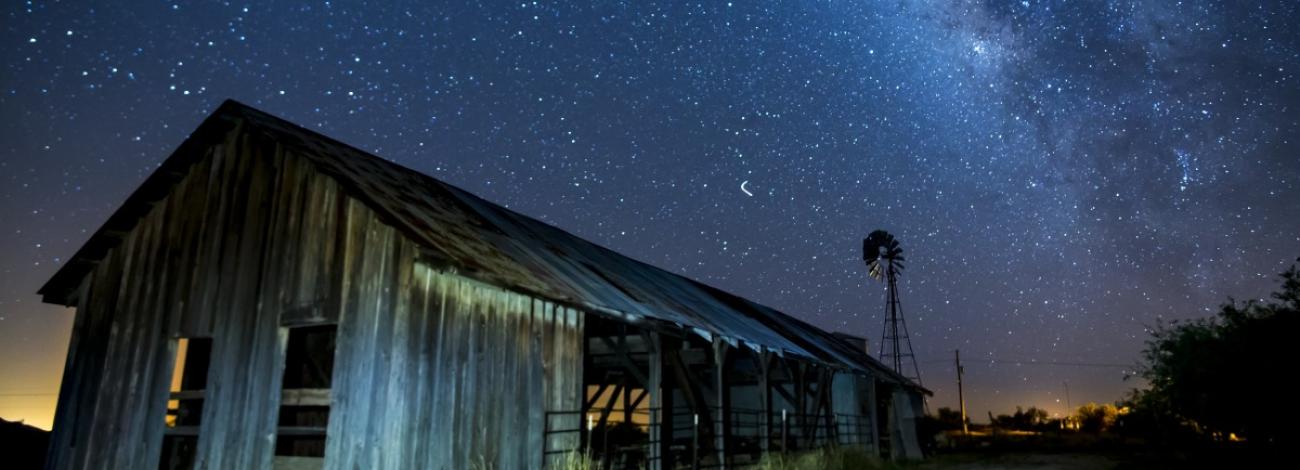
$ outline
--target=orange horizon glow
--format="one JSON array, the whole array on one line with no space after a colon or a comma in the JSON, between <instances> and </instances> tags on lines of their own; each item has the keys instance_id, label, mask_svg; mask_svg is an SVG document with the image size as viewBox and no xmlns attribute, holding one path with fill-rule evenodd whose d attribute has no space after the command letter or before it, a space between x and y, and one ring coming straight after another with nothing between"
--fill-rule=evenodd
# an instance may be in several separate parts
<instances>
[{"instance_id":1,"label":"orange horizon glow","mask_svg":"<svg viewBox=\"0 0 1300 470\"><path fill-rule=\"evenodd\" d=\"M13 422L19 422L48 431L52 429L55 411L73 324L75 309L55 305L22 303L15 310L0 311L0 338L0 387L0 418ZM19 318L35 319L18 322Z\"/></svg>"}]
</instances>

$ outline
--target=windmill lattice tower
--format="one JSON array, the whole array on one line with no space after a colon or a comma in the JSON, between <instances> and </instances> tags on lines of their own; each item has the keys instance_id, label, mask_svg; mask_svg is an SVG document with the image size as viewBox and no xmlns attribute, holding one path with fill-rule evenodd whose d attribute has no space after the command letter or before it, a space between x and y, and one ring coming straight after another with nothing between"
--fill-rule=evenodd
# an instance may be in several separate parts
<instances>
[{"instance_id":1,"label":"windmill lattice tower","mask_svg":"<svg viewBox=\"0 0 1300 470\"><path fill-rule=\"evenodd\" d=\"M898 292L897 279L904 267L902 263L905 259L901 255L903 251L893 236L886 231L878 230L872 232L863 240L864 260L868 266L870 277L877 280L884 280L886 285L886 313L878 358L896 372L905 377L921 384L919 370L901 308Z\"/></svg>"}]
</instances>

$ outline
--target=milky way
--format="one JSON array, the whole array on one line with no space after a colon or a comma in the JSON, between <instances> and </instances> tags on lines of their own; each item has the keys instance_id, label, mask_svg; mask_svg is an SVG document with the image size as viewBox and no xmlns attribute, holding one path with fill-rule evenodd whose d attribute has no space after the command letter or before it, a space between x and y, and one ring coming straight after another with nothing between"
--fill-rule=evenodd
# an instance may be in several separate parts
<instances>
[{"instance_id":1,"label":"milky way","mask_svg":"<svg viewBox=\"0 0 1300 470\"><path fill-rule=\"evenodd\" d=\"M570 6L542 3L361 6L328 2L297 6L143 3L135 7L7 2L3 7L0 120L0 416L49 420L72 319L70 310L40 305L35 290L213 108L230 97L432 175L645 261L776 307L829 329L879 336L884 288L866 278L859 251L864 234L881 227L899 237L910 263L899 288L932 408L955 405L953 348L967 361L967 398L975 417L1025 404L1064 412L1067 381L1073 403L1115 400L1140 382L1127 380L1151 325L1209 314L1228 297L1261 298L1300 249L1300 13L1292 2L824 2L661 4L632 1Z\"/></svg>"}]
</instances>

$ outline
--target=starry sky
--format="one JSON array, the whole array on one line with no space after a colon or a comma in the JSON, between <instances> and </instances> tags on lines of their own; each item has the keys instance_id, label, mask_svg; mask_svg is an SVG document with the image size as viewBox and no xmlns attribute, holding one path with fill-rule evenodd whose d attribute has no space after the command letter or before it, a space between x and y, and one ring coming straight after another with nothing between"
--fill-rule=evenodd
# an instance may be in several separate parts
<instances>
[{"instance_id":1,"label":"starry sky","mask_svg":"<svg viewBox=\"0 0 1300 470\"><path fill-rule=\"evenodd\" d=\"M73 310L41 304L35 291L224 98L239 100L438 178L647 262L782 309L824 328L881 337L883 285L867 279L859 240L878 227L896 234L910 260L899 289L924 383L937 392L929 407L956 406L952 350L960 347L966 366L966 397L974 420L1029 404L1064 413L1067 403L1111 402L1142 382L1126 379L1153 324L1211 314L1227 297L1262 298L1300 251L1300 8L1292 1L826 1L669 3L640 0L571 5L548 2L255 2L4 2L0 46L0 416L49 427L70 332Z\"/></svg>"}]
</instances>

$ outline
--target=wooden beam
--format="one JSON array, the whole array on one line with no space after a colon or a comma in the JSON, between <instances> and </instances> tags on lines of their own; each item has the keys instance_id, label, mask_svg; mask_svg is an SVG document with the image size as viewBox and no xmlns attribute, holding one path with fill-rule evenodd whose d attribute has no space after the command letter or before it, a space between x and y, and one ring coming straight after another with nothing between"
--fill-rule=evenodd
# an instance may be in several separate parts
<instances>
[{"instance_id":1,"label":"wooden beam","mask_svg":"<svg viewBox=\"0 0 1300 470\"><path fill-rule=\"evenodd\" d=\"M758 354L760 369L759 386L762 411L762 418L760 422L760 429L761 433L760 448L764 456L770 451L773 421L772 416L772 395L770 387L770 365L771 353L764 347Z\"/></svg>"},{"instance_id":2,"label":"wooden beam","mask_svg":"<svg viewBox=\"0 0 1300 470\"><path fill-rule=\"evenodd\" d=\"M320 389L285 389L281 391L281 406L331 406L331 389L325 388Z\"/></svg>"},{"instance_id":3,"label":"wooden beam","mask_svg":"<svg viewBox=\"0 0 1300 470\"><path fill-rule=\"evenodd\" d=\"M715 390L717 398L716 402L719 409L719 416L716 421L715 430L716 447L719 465L723 468L727 468L729 463L728 453L732 446L730 442L731 408L730 392L727 380L727 371L731 358L728 352L728 345L719 338L715 337L713 346L716 384Z\"/></svg>"},{"instance_id":4,"label":"wooden beam","mask_svg":"<svg viewBox=\"0 0 1300 470\"><path fill-rule=\"evenodd\" d=\"M634 410L640 406L640 405L648 395L648 391L646 389L642 389L642 391L638 394L636 398L632 400L628 407L629 409Z\"/></svg>"},{"instance_id":5,"label":"wooden beam","mask_svg":"<svg viewBox=\"0 0 1300 470\"><path fill-rule=\"evenodd\" d=\"M661 362L658 335L642 330L640 334L642 335L648 350L648 376L649 382L643 390L650 398L647 434L648 447L647 451L648 463L646 470L662 470L661 447L660 443L662 422L659 412L662 401L662 379Z\"/></svg>"},{"instance_id":6,"label":"wooden beam","mask_svg":"<svg viewBox=\"0 0 1300 470\"><path fill-rule=\"evenodd\" d=\"M712 445L711 439L714 421L704 394L701 390L700 381L694 376L678 354L679 348L667 349L668 363L675 376L675 382L679 385L699 422L693 429L692 441L697 444L692 454L697 458L705 454L703 450L705 446ZM691 462L698 467L699 461Z\"/></svg>"},{"instance_id":7,"label":"wooden beam","mask_svg":"<svg viewBox=\"0 0 1300 470\"><path fill-rule=\"evenodd\" d=\"M786 390L784 386L779 382L771 383L772 387L770 387L785 399L785 400L793 406L798 402L791 392ZM792 411L798 411L796 410L789 410Z\"/></svg>"},{"instance_id":8,"label":"wooden beam","mask_svg":"<svg viewBox=\"0 0 1300 470\"><path fill-rule=\"evenodd\" d=\"M675 456L672 451L674 418L673 374L667 372L669 360L668 351L676 348L677 339L666 338L656 332L651 332L651 340L656 353L652 357L652 374L658 377L658 383L655 388L656 400L659 408L657 416L658 424L658 443L652 451L652 458L656 452L659 459L650 461L658 470L675 468Z\"/></svg>"},{"instance_id":9,"label":"wooden beam","mask_svg":"<svg viewBox=\"0 0 1300 470\"><path fill-rule=\"evenodd\" d=\"M876 386L876 380L873 375L869 375L866 381L867 390L866 393L870 411L868 415L869 427L871 435L870 438L871 452L874 457L881 457L878 419L879 421L881 411L878 406Z\"/></svg>"},{"instance_id":10,"label":"wooden beam","mask_svg":"<svg viewBox=\"0 0 1300 470\"><path fill-rule=\"evenodd\" d=\"M648 382L646 375L629 357L624 339L624 335L620 334L618 343L612 341L606 336L600 336L601 341L608 347L616 351L616 355L620 362L624 367L637 381L641 385L645 387Z\"/></svg>"},{"instance_id":11,"label":"wooden beam","mask_svg":"<svg viewBox=\"0 0 1300 470\"><path fill-rule=\"evenodd\" d=\"M839 438L839 431L835 419L833 395L834 371L828 367L823 373L824 393L823 401L827 423L826 430L828 438L832 444L838 444Z\"/></svg>"},{"instance_id":12,"label":"wooden beam","mask_svg":"<svg viewBox=\"0 0 1300 470\"><path fill-rule=\"evenodd\" d=\"M811 411L811 418L804 423L804 435L808 436L808 442L810 446L815 442L819 429L818 425L826 415L822 413L828 395L826 392L829 385L826 379L825 367L814 367L817 377L815 381L817 384L817 389L814 393L813 409ZM812 392L811 383L808 391Z\"/></svg>"},{"instance_id":13,"label":"wooden beam","mask_svg":"<svg viewBox=\"0 0 1300 470\"><path fill-rule=\"evenodd\" d=\"M604 392L610 384L607 382L601 382L599 385L595 393L588 398L584 400L584 405L582 411L583 415L595 405L595 403Z\"/></svg>"},{"instance_id":14,"label":"wooden beam","mask_svg":"<svg viewBox=\"0 0 1300 470\"><path fill-rule=\"evenodd\" d=\"M676 348L667 351L668 365L674 374L676 384L680 385L694 413L700 416L703 426L708 426L712 421L702 393L696 380L692 378L689 370L681 360Z\"/></svg>"},{"instance_id":15,"label":"wooden beam","mask_svg":"<svg viewBox=\"0 0 1300 470\"><path fill-rule=\"evenodd\" d=\"M632 418L631 387L629 386L621 396L622 398L623 420L626 423L632 423ZM642 384L643 388L642 389L644 394L644 388L647 384Z\"/></svg>"},{"instance_id":16,"label":"wooden beam","mask_svg":"<svg viewBox=\"0 0 1300 470\"><path fill-rule=\"evenodd\" d=\"M163 431L164 435L187 436L199 436L199 426L176 426L165 428Z\"/></svg>"},{"instance_id":17,"label":"wooden beam","mask_svg":"<svg viewBox=\"0 0 1300 470\"><path fill-rule=\"evenodd\" d=\"M805 423L805 416L807 412L806 396L807 392L806 367L804 363L795 360L792 370L794 371L795 397L797 412L795 416L795 427L801 430L799 438L807 436L803 431ZM795 448L801 448L798 444L799 440L797 437Z\"/></svg>"},{"instance_id":18,"label":"wooden beam","mask_svg":"<svg viewBox=\"0 0 1300 470\"><path fill-rule=\"evenodd\" d=\"M278 435L293 436L325 436L326 434L327 428L323 426L283 426L275 428Z\"/></svg>"},{"instance_id":19,"label":"wooden beam","mask_svg":"<svg viewBox=\"0 0 1300 470\"><path fill-rule=\"evenodd\" d=\"M624 383L620 383L615 386L612 392L610 399L606 401L606 405L602 408L600 416L596 426L604 428L607 425L608 419L614 408L618 403L618 396L624 391L625 387Z\"/></svg>"},{"instance_id":20,"label":"wooden beam","mask_svg":"<svg viewBox=\"0 0 1300 470\"><path fill-rule=\"evenodd\" d=\"M188 390L186 391L175 391L169 393L169 400L175 400L205 399L205 390Z\"/></svg>"}]
</instances>

